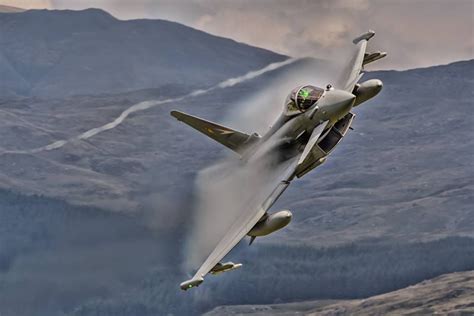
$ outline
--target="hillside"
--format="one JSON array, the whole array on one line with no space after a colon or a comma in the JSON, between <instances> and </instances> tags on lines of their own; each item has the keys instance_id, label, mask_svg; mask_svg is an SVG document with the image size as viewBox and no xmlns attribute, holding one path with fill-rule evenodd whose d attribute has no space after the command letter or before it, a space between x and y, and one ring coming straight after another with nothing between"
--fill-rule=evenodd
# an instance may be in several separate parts
<instances>
[{"instance_id":1,"label":"hillside","mask_svg":"<svg viewBox=\"0 0 474 316\"><path fill-rule=\"evenodd\" d=\"M136 20L122 21L99 9L89 9L81 11L59 10L30 10L19 13L0 13L0 70L2 77L0 84L0 96L29 95L51 97L80 94L100 94L113 93L180 84L202 87L268 64L272 62L282 60L286 57L261 49L254 48L231 40L214 36L173 22L158 20Z\"/></svg>"},{"instance_id":2,"label":"hillside","mask_svg":"<svg viewBox=\"0 0 474 316\"><path fill-rule=\"evenodd\" d=\"M431 315L435 314L468 315L474 314L474 271L468 271L443 275L400 290L360 300L333 301L329 300L323 301L310 301L295 303L270 305L238 306L219 307L205 314L206 316L229 315L293 315L345 315Z\"/></svg>"},{"instance_id":3,"label":"hillside","mask_svg":"<svg viewBox=\"0 0 474 316\"><path fill-rule=\"evenodd\" d=\"M233 256L245 264L243 268L227 275L207 278L206 286L184 293L178 286L184 276L180 268L183 257L182 246L184 242L183 227L187 227L184 219L179 220L164 210L150 210L143 214L125 214L88 207L71 205L63 201L39 196L28 196L0 189L0 311L5 316L38 315L113 316L198 315L220 305L249 304L270 304L308 300L363 298L396 290L445 273L474 269L474 251L472 238L452 237L430 242L395 243L382 240L362 241L338 247L319 247L257 244L253 247L239 247ZM190 201L183 200L173 206L173 212L184 213ZM301 309L307 305L296 304L282 310ZM316 307L318 303L309 302L307 309Z\"/></svg>"},{"instance_id":4,"label":"hillside","mask_svg":"<svg viewBox=\"0 0 474 316\"><path fill-rule=\"evenodd\" d=\"M467 137L460 143L459 135L473 135L473 116L466 116L472 106L473 80L469 76L474 66L474 60L444 66L400 72L370 72L367 77L380 77L385 83L385 89L378 99L355 109L354 130L337 149L327 163L291 186L276 206L293 209L296 215L292 224L276 235L288 242L325 245L381 236L411 240L435 238L457 234L472 235L472 203L473 137ZM217 121L227 120L232 126L251 132L254 128L224 118L231 110L248 106L255 108L268 113L278 113L281 100L293 84L291 80L278 80L298 73L303 69L317 68L318 64L300 62L288 65L238 85L177 102L166 103L131 115L118 127L85 140L74 140L60 149L40 152L27 152L59 140L70 139L86 131L112 121L128 108L144 100L161 100L183 95L183 89L174 86L131 94L95 97L73 97L65 99L45 100L37 98L15 99L2 103L0 153L0 186L30 193L38 193L65 199L72 202L125 211L145 209L163 199L173 201L181 191L185 195L192 191L194 177L199 170L217 159L226 150L175 121L168 114L174 107ZM252 96L266 90L264 102ZM260 241L280 242L274 236ZM253 121L245 118L239 122ZM269 116L258 114L254 117Z\"/></svg>"}]
</instances>

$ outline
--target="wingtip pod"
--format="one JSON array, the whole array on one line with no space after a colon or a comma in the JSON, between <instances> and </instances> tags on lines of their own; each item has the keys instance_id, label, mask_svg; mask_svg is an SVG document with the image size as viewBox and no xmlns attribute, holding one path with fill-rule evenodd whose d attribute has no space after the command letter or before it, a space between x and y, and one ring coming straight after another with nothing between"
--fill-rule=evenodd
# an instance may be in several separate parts
<instances>
[{"instance_id":1,"label":"wingtip pod","mask_svg":"<svg viewBox=\"0 0 474 316\"><path fill-rule=\"evenodd\" d=\"M200 278L191 279L183 282L180 284L180 288L185 291L194 287L196 287L200 285L204 280L201 276Z\"/></svg>"},{"instance_id":2,"label":"wingtip pod","mask_svg":"<svg viewBox=\"0 0 474 316\"><path fill-rule=\"evenodd\" d=\"M369 31L361 35L353 40L354 45L355 44L358 44L361 40L365 40L367 41L371 39L375 34L375 31L371 30L369 30Z\"/></svg>"}]
</instances>

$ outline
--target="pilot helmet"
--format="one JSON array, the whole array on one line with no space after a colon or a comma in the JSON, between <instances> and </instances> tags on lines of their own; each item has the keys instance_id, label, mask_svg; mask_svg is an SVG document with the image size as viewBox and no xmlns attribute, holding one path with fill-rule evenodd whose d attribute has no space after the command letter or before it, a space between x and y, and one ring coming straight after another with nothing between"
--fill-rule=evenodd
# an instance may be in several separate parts
<instances>
[{"instance_id":1,"label":"pilot helmet","mask_svg":"<svg viewBox=\"0 0 474 316\"><path fill-rule=\"evenodd\" d=\"M314 86L306 85L293 89L290 94L289 94L285 103L286 107L286 114L290 115L304 112L317 102L324 92L324 89L319 88Z\"/></svg>"}]
</instances>

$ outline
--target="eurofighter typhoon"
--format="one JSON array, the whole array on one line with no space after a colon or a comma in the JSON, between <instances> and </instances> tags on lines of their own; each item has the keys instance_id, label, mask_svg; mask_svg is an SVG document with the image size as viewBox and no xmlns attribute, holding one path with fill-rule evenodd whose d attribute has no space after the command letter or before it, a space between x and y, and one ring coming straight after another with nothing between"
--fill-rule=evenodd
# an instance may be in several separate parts
<instances>
[{"instance_id":1,"label":"eurofighter typhoon","mask_svg":"<svg viewBox=\"0 0 474 316\"><path fill-rule=\"evenodd\" d=\"M269 190L256 207L242 211L222 237L192 278L180 284L181 289L186 290L200 285L207 274L218 274L239 268L243 264L220 261L246 236L250 236L250 245L257 237L267 235L284 227L291 221L292 214L288 209L272 213L267 212L295 178L300 178L323 163L349 130L354 117L352 111L355 107L377 95L381 90L383 85L380 80L374 79L358 83L363 74L364 65L385 57L385 52L366 53L368 40L376 34L371 30L353 40L358 49L345 73L342 87L334 87L329 84L324 88L308 85L296 87L288 94L282 113L266 134L261 136L256 133L250 135L200 118L172 110L171 115L237 153L241 158L244 167L250 162L265 159L273 164L275 170L280 170L276 179Z\"/></svg>"}]
</instances>

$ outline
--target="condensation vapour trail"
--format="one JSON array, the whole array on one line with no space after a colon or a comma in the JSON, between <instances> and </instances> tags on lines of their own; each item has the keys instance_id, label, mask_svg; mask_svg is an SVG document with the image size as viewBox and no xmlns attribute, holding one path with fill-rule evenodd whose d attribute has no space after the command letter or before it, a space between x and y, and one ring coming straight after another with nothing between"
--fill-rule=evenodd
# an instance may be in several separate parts
<instances>
[{"instance_id":1,"label":"condensation vapour trail","mask_svg":"<svg viewBox=\"0 0 474 316\"><path fill-rule=\"evenodd\" d=\"M171 98L163 100L150 100L141 102L133 105L121 113L116 119L104 125L89 130L74 137L64 140L59 140L44 146L27 150L22 150L6 151L0 152L0 155L5 154L31 154L58 149L75 140L85 140L105 131L113 129L119 125L131 114L137 112L146 110L156 106L173 102L181 101L187 98L202 95L218 89L222 89L230 87L258 77L268 72L290 64L296 61L297 59L291 58L281 62L273 63L261 69L249 72L247 74L237 77L228 79L219 83L218 84L207 89L203 89L195 90L183 96L175 98Z\"/></svg>"}]
</instances>

